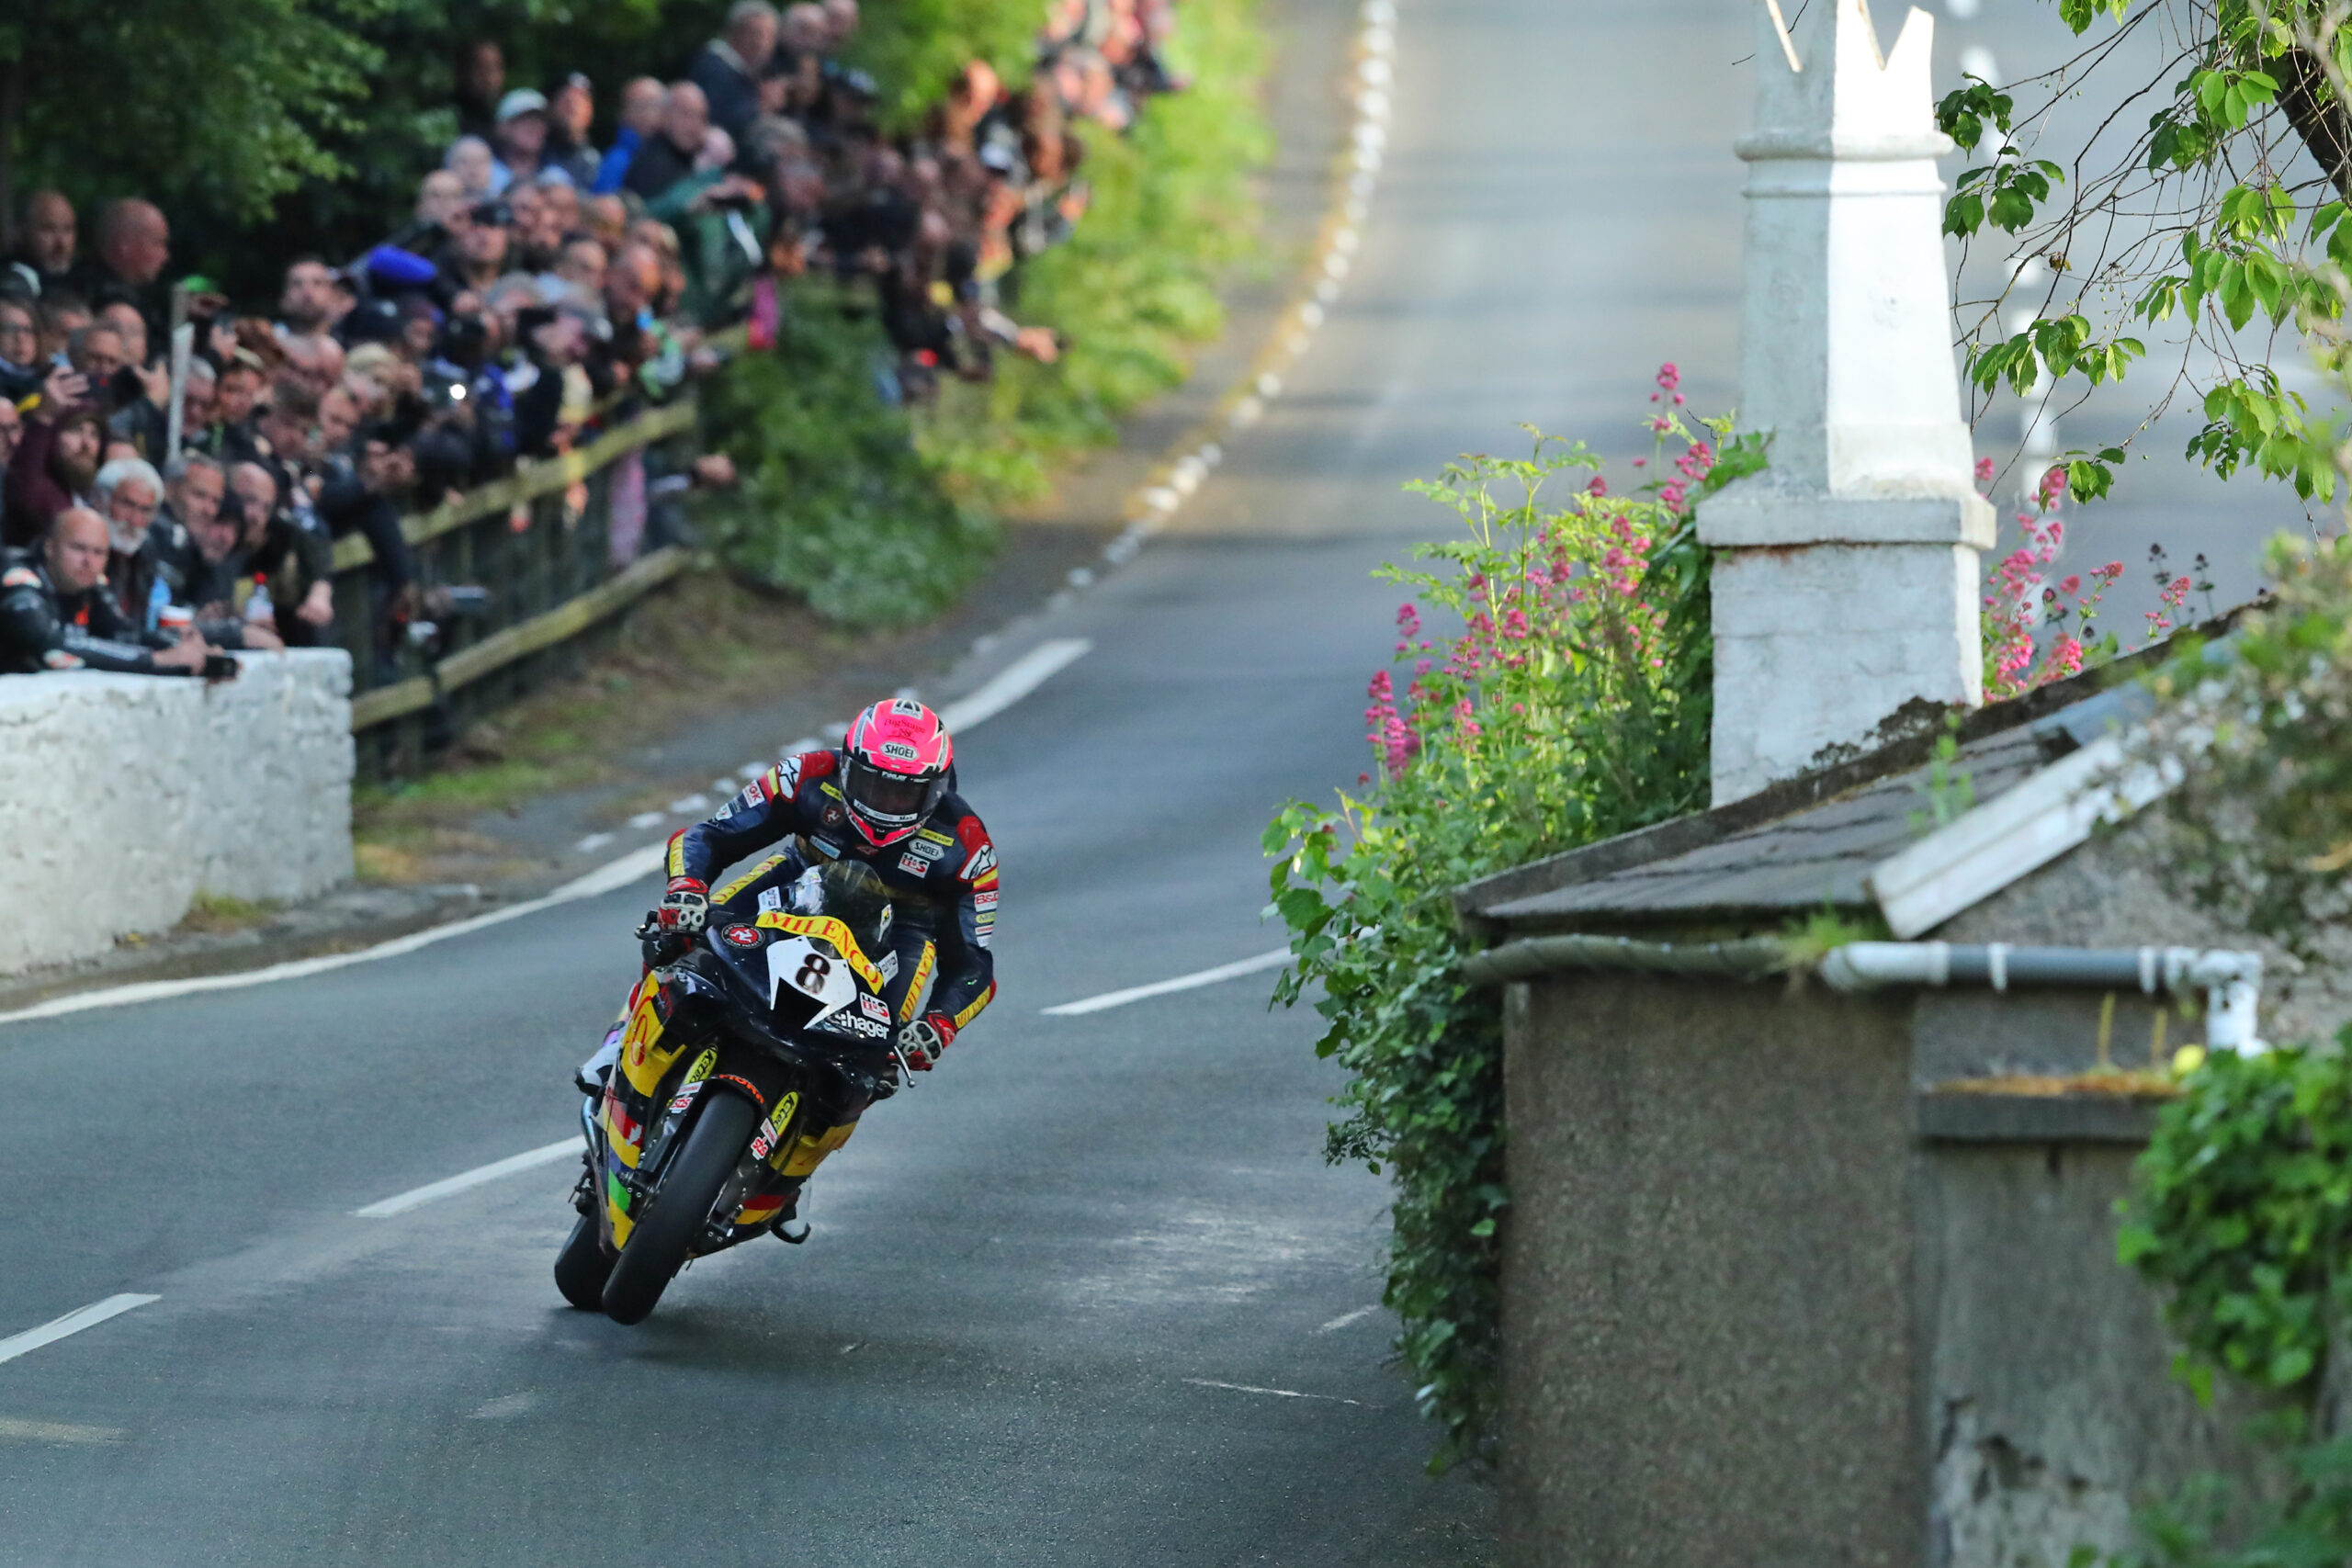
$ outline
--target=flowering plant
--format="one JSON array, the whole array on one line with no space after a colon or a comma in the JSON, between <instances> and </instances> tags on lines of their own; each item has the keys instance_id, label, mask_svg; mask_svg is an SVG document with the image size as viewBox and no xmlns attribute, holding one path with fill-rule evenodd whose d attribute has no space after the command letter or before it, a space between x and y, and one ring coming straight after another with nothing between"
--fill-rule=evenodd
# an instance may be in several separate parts
<instances>
[{"instance_id":1,"label":"flowering plant","mask_svg":"<svg viewBox=\"0 0 2352 1568\"><path fill-rule=\"evenodd\" d=\"M2003 701L2081 672L2086 663L2112 658L2120 649L2114 634L2094 638L2091 628L2106 593L2125 570L2121 562L2108 563L2085 575L2073 573L2052 584L2046 573L2063 551L2065 530L2059 513L2068 491L2066 469L2053 466L2037 486L2036 511L2015 514L2026 542L1997 563L1982 597L1981 621L1985 700ZM1992 478L1992 460L1979 459L1975 472L1980 484ZM2046 643L2037 634L2044 624L2052 628Z\"/></svg>"},{"instance_id":2,"label":"flowering plant","mask_svg":"<svg viewBox=\"0 0 2352 1568\"><path fill-rule=\"evenodd\" d=\"M1420 1380L1420 1404L1446 1428L1433 1467L1490 1455L1497 1405L1496 1231L1503 1208L1499 1019L1464 987L1450 891L1479 876L1704 806L1712 707L1707 559L1691 520L1698 499L1765 461L1761 437L1734 437L1728 419L1685 423L1674 366L1660 370L1645 482L1616 494L1589 449L1535 433L1529 458L1465 457L1414 489L1458 513L1463 536L1417 548L1418 566L1382 570L1413 593L1397 610L1396 671L1374 675L1365 716L1373 758L1363 799L1342 795L1336 809L1293 801L1266 829L1274 908L1291 928L1294 960L1276 998L1295 1003L1313 982L1328 1028L1317 1049L1351 1072L1327 1154L1392 1172L1396 1192L1385 1300L1405 1324L1399 1348Z\"/></svg>"}]
</instances>

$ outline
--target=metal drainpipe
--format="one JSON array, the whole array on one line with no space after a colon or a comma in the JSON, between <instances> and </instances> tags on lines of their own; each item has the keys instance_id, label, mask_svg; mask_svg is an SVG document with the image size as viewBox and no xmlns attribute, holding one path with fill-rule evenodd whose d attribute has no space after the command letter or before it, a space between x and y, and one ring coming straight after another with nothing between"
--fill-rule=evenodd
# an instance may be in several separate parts
<instances>
[{"instance_id":1,"label":"metal drainpipe","mask_svg":"<svg viewBox=\"0 0 2352 1568\"><path fill-rule=\"evenodd\" d=\"M1997 992L2026 986L2139 991L2150 995L2200 987L2206 992L2208 1047L2254 1055L2269 1048L2259 1037L2257 1016L2264 960L2253 952L2165 947L2107 949L1930 942L1863 942L1831 949L1820 965L1822 979L1838 990L1851 992L1897 986L1987 986ZM1463 976L1474 987L1500 985L1564 971L1628 972L1754 980L1792 968L1785 944L1775 937L1708 943L1662 943L1604 936L1577 934L1524 938L1467 957Z\"/></svg>"},{"instance_id":2,"label":"metal drainpipe","mask_svg":"<svg viewBox=\"0 0 2352 1568\"><path fill-rule=\"evenodd\" d=\"M1850 992L1893 986L1987 986L2000 993L2019 986L2134 989L2149 995L2199 987L2206 992L2207 1048L2253 1055L2268 1049L2257 1033L2263 962L2261 955L2253 952L2165 947L2102 949L1925 942L1864 942L1832 949L1821 965L1821 977L1835 989Z\"/></svg>"}]
</instances>

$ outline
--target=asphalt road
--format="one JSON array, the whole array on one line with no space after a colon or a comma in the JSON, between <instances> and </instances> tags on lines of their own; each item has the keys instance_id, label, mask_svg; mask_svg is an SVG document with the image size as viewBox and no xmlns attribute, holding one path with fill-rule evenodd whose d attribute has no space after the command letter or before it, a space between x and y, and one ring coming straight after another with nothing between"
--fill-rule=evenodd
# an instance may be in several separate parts
<instances>
[{"instance_id":1,"label":"asphalt road","mask_svg":"<svg viewBox=\"0 0 2352 1568\"><path fill-rule=\"evenodd\" d=\"M1258 829L1281 800L1351 784L1365 763L1359 711L1398 594L1369 574L1450 521L1398 487L1464 450L1516 446L1524 420L1630 455L1656 364L1679 360L1697 407L1728 404L1736 374L1739 166L1725 150L1747 118L1746 7L1722 0L1568 6L1558 0L1404 0L1388 162L1347 292L1263 423L1228 442L1226 466L1144 556L1020 634L1091 638L1093 651L964 740L961 775L1002 850L1001 999L926 1084L879 1109L815 1183L808 1247L753 1246L699 1266L634 1330L565 1310L548 1278L571 1172L556 1163L379 1221L352 1217L364 1204L568 1135L575 1109L566 1080L632 976L631 926L651 883L395 959L257 988L0 1027L0 1338L122 1292L157 1300L0 1365L0 1564L740 1562L1423 1564L1485 1560L1490 1501L1475 1484L1420 1473L1430 1438L1385 1351L1394 1323L1375 1309L1384 1186L1319 1158L1334 1073L1312 1057L1313 1018L1266 1010L1264 974L1081 1018L1045 1018L1042 1008L1267 952ZM1351 7L1300 0L1282 6L1285 193L1314 190ZM1982 29L2040 7L1987 0Z\"/></svg>"}]
</instances>

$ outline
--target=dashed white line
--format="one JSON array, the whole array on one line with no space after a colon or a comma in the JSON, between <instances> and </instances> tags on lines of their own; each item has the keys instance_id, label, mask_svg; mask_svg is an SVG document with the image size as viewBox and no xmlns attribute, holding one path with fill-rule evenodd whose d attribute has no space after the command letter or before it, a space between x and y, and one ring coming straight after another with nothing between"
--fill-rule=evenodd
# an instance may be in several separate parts
<instances>
[{"instance_id":1,"label":"dashed white line","mask_svg":"<svg viewBox=\"0 0 2352 1568\"><path fill-rule=\"evenodd\" d=\"M1206 986L1279 966L1290 961L1290 950L1285 949L1162 981L1042 1009L1046 1016L1064 1017L1089 1014L1163 995Z\"/></svg>"},{"instance_id":2,"label":"dashed white line","mask_svg":"<svg viewBox=\"0 0 2352 1568\"><path fill-rule=\"evenodd\" d=\"M154 1294L119 1293L69 1313L47 1324L0 1341L0 1363L4 1363L107 1321L124 1313L162 1299Z\"/></svg>"},{"instance_id":3,"label":"dashed white line","mask_svg":"<svg viewBox=\"0 0 2352 1568\"><path fill-rule=\"evenodd\" d=\"M1326 1322L1314 1331L1317 1335L1329 1334L1349 1326L1379 1312L1381 1308L1378 1303L1364 1306Z\"/></svg>"},{"instance_id":4,"label":"dashed white line","mask_svg":"<svg viewBox=\"0 0 2352 1568\"><path fill-rule=\"evenodd\" d=\"M583 1145L576 1136L492 1163L394 1196L355 1211L355 1217L380 1218L394 1216L456 1193L555 1161L568 1155L578 1156Z\"/></svg>"},{"instance_id":5,"label":"dashed white line","mask_svg":"<svg viewBox=\"0 0 2352 1568\"><path fill-rule=\"evenodd\" d=\"M1083 638L1056 638L1040 644L967 696L939 709L941 723L951 734L968 729L1020 702L1054 675L1092 649L1091 640Z\"/></svg>"},{"instance_id":6,"label":"dashed white line","mask_svg":"<svg viewBox=\"0 0 2352 1568\"><path fill-rule=\"evenodd\" d=\"M1286 1398L1341 1404L1363 1408L1362 1402L1351 1399L1275 1388L1248 1385L1194 1378L1182 1379L1185 1383L1196 1386Z\"/></svg>"},{"instance_id":7,"label":"dashed white line","mask_svg":"<svg viewBox=\"0 0 2352 1568\"><path fill-rule=\"evenodd\" d=\"M0 1440L17 1440L64 1444L100 1445L119 1442L128 1435L123 1429L4 1417L0 1417Z\"/></svg>"}]
</instances>

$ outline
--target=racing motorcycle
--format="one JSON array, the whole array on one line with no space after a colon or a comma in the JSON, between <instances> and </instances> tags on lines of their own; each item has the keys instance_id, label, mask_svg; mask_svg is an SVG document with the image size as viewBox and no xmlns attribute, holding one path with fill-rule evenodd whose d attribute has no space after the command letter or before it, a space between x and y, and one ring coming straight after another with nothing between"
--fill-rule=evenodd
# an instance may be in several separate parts
<instances>
[{"instance_id":1,"label":"racing motorcycle","mask_svg":"<svg viewBox=\"0 0 2352 1568\"><path fill-rule=\"evenodd\" d=\"M787 1228L803 1180L854 1132L856 1111L896 1091L903 1076L884 991L897 963L887 943L893 915L887 888L868 865L837 861L763 893L756 912L717 905L699 936L662 935L650 920L639 931L648 971L630 994L618 1058L601 1100L583 1100L584 1169L573 1199L581 1217L555 1262L555 1281L570 1303L628 1325L644 1321L684 1266L768 1233L797 1244L808 1232Z\"/></svg>"}]
</instances>

